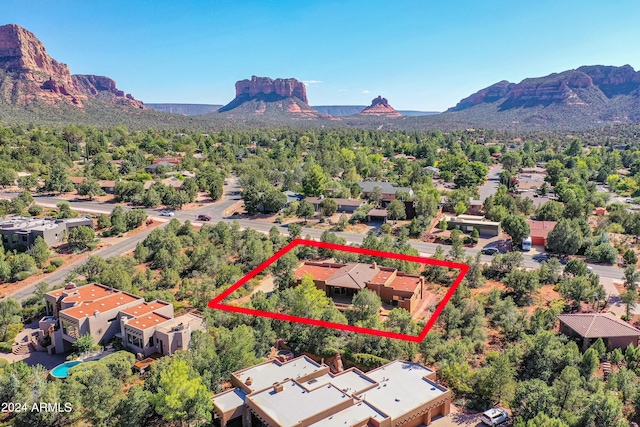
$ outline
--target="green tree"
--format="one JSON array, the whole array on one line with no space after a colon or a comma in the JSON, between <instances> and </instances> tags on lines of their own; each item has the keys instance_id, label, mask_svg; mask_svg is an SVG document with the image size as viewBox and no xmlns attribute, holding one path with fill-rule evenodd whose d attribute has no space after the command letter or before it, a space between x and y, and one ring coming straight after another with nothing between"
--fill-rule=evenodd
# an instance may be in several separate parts
<instances>
[{"instance_id":1,"label":"green tree","mask_svg":"<svg viewBox=\"0 0 640 427\"><path fill-rule=\"evenodd\" d=\"M21 309L20 304L18 301L10 297L0 301L0 341L5 341L9 325L13 323L19 323L20 319L18 315Z\"/></svg>"},{"instance_id":2,"label":"green tree","mask_svg":"<svg viewBox=\"0 0 640 427\"><path fill-rule=\"evenodd\" d=\"M537 274L523 269L517 269L511 271L504 279L504 283L506 288L511 290L515 297L516 302L520 305L526 305L531 299L531 294L539 288L539 282Z\"/></svg>"},{"instance_id":3,"label":"green tree","mask_svg":"<svg viewBox=\"0 0 640 427\"><path fill-rule=\"evenodd\" d=\"M49 247L42 237L38 236L34 242L34 244L29 248L28 252L33 258L36 264L41 269L44 263L44 262L48 260L51 254Z\"/></svg>"},{"instance_id":4,"label":"green tree","mask_svg":"<svg viewBox=\"0 0 640 427\"><path fill-rule=\"evenodd\" d=\"M267 191L263 194L261 199L265 209L271 212L277 212L281 210L285 206L287 202L287 196L281 192L276 189L272 189Z\"/></svg>"},{"instance_id":5,"label":"green tree","mask_svg":"<svg viewBox=\"0 0 640 427\"><path fill-rule=\"evenodd\" d=\"M71 210L70 203L66 201L62 201L57 204L58 209L59 207L58 217L63 219L66 218L71 218L76 216L77 214Z\"/></svg>"},{"instance_id":6,"label":"green tree","mask_svg":"<svg viewBox=\"0 0 640 427\"><path fill-rule=\"evenodd\" d=\"M144 193L141 200L141 204L146 207L153 207L158 206L162 203L162 199L156 190L152 187L147 190Z\"/></svg>"},{"instance_id":7,"label":"green tree","mask_svg":"<svg viewBox=\"0 0 640 427\"><path fill-rule=\"evenodd\" d=\"M141 385L134 385L128 391L125 399L121 400L114 410L117 417L117 421L116 425L119 427L138 427L151 424L151 419L152 412L149 400L146 393Z\"/></svg>"},{"instance_id":8,"label":"green tree","mask_svg":"<svg viewBox=\"0 0 640 427\"><path fill-rule=\"evenodd\" d=\"M516 383L515 379L516 373L515 367L509 358L508 354L505 353L501 354L491 354L488 356L487 365L475 372L475 385L474 390L481 398L490 403L495 404L499 404L513 395Z\"/></svg>"},{"instance_id":9,"label":"green tree","mask_svg":"<svg viewBox=\"0 0 640 427\"><path fill-rule=\"evenodd\" d=\"M13 186L17 177L17 173L14 169L10 168L6 168L2 167L4 168L0 168L0 185L3 189L7 186Z\"/></svg>"},{"instance_id":10,"label":"green tree","mask_svg":"<svg viewBox=\"0 0 640 427\"><path fill-rule=\"evenodd\" d=\"M18 187L24 190L31 191L31 189L38 186L38 181L37 177L32 174L28 174L30 175L25 175L17 178L17 181Z\"/></svg>"},{"instance_id":11,"label":"green tree","mask_svg":"<svg viewBox=\"0 0 640 427\"><path fill-rule=\"evenodd\" d=\"M321 166L317 164L313 164L309 169L302 180L302 191L305 196L310 196L315 197L320 196L324 192L326 185L327 180L324 172Z\"/></svg>"},{"instance_id":12,"label":"green tree","mask_svg":"<svg viewBox=\"0 0 640 427\"><path fill-rule=\"evenodd\" d=\"M589 273L587 263L580 259L571 259L566 265L564 269L564 273L569 274L573 276L587 276Z\"/></svg>"},{"instance_id":13,"label":"green tree","mask_svg":"<svg viewBox=\"0 0 640 427\"><path fill-rule=\"evenodd\" d=\"M559 221L564 215L564 205L559 202L551 200L545 203L539 207L536 213L536 219L543 221Z\"/></svg>"},{"instance_id":14,"label":"green tree","mask_svg":"<svg viewBox=\"0 0 640 427\"><path fill-rule=\"evenodd\" d=\"M161 368L157 389L148 395L149 401L159 415L168 423L177 422L183 425L195 424L202 425L211 421L212 405L207 388L202 382L200 375L182 358L175 358L165 366Z\"/></svg>"},{"instance_id":15,"label":"green tree","mask_svg":"<svg viewBox=\"0 0 640 427\"><path fill-rule=\"evenodd\" d=\"M554 407L556 403L556 397L553 390L546 382L539 379L531 379L533 380L524 381L517 384L514 394L510 401L510 405L513 410L514 417L519 417L525 421L531 420L540 413L553 413Z\"/></svg>"},{"instance_id":16,"label":"green tree","mask_svg":"<svg viewBox=\"0 0 640 427\"><path fill-rule=\"evenodd\" d=\"M638 261L638 257L636 253L633 249L628 249L623 253L623 258L627 264L636 265Z\"/></svg>"},{"instance_id":17,"label":"green tree","mask_svg":"<svg viewBox=\"0 0 640 427\"><path fill-rule=\"evenodd\" d=\"M255 215L258 211L258 207L261 202L261 195L255 187L249 187L244 189L242 193L242 197L244 204L245 209L249 215Z\"/></svg>"},{"instance_id":18,"label":"green tree","mask_svg":"<svg viewBox=\"0 0 640 427\"><path fill-rule=\"evenodd\" d=\"M464 201L458 201L454 207L454 212L456 216L464 214L467 210L468 208L467 204L464 203Z\"/></svg>"},{"instance_id":19,"label":"green tree","mask_svg":"<svg viewBox=\"0 0 640 427\"><path fill-rule=\"evenodd\" d=\"M337 212L338 206L334 199L326 198L319 203L320 210L323 216L330 216Z\"/></svg>"},{"instance_id":20,"label":"green tree","mask_svg":"<svg viewBox=\"0 0 640 427\"><path fill-rule=\"evenodd\" d=\"M48 177L45 181L44 190L55 193L60 193L72 191L74 188L72 181L69 179L67 169L63 164L59 162L55 162L51 168L51 172Z\"/></svg>"},{"instance_id":21,"label":"green tree","mask_svg":"<svg viewBox=\"0 0 640 427\"><path fill-rule=\"evenodd\" d=\"M96 196L101 196L107 194L103 190L98 182L94 178L90 178L85 180L80 184L78 185L77 189L78 195L84 196L88 196L90 201Z\"/></svg>"},{"instance_id":22,"label":"green tree","mask_svg":"<svg viewBox=\"0 0 640 427\"><path fill-rule=\"evenodd\" d=\"M395 220L393 221L401 220L406 218L406 214L405 207L404 203L399 200L393 200L387 207L387 211L390 219Z\"/></svg>"},{"instance_id":23,"label":"green tree","mask_svg":"<svg viewBox=\"0 0 640 427\"><path fill-rule=\"evenodd\" d=\"M501 220L501 224L505 232L512 238L514 246L521 246L524 239L530 235L530 227L525 218L520 216L510 215Z\"/></svg>"},{"instance_id":24,"label":"green tree","mask_svg":"<svg viewBox=\"0 0 640 427\"><path fill-rule=\"evenodd\" d=\"M352 301L352 305L345 313L350 324L377 325L379 318L379 311L382 306L381 298L374 292L368 289L363 289L354 295Z\"/></svg>"},{"instance_id":25,"label":"green tree","mask_svg":"<svg viewBox=\"0 0 640 427\"><path fill-rule=\"evenodd\" d=\"M110 235L119 235L127 231L127 227L125 213L123 207L117 206L111 211L111 224Z\"/></svg>"},{"instance_id":26,"label":"green tree","mask_svg":"<svg viewBox=\"0 0 640 427\"><path fill-rule=\"evenodd\" d=\"M309 202L305 200L302 200L298 205L297 211L296 212L296 216L305 220L305 224L306 224L309 218L313 217L315 213L314 206Z\"/></svg>"},{"instance_id":27,"label":"green tree","mask_svg":"<svg viewBox=\"0 0 640 427\"><path fill-rule=\"evenodd\" d=\"M544 413L538 413L535 417L525 422L520 418L515 421L514 427L571 427L559 418L553 418L549 416Z\"/></svg>"},{"instance_id":28,"label":"green tree","mask_svg":"<svg viewBox=\"0 0 640 427\"><path fill-rule=\"evenodd\" d=\"M94 339L92 335L88 333L79 336L73 344L73 347L76 352L80 354L87 352L93 349L93 347L95 344Z\"/></svg>"},{"instance_id":29,"label":"green tree","mask_svg":"<svg viewBox=\"0 0 640 427\"><path fill-rule=\"evenodd\" d=\"M581 231L572 220L565 219L561 219L549 233L547 240L547 246L549 250L555 253L569 255L576 254L582 246L584 238Z\"/></svg>"},{"instance_id":30,"label":"green tree","mask_svg":"<svg viewBox=\"0 0 640 427\"><path fill-rule=\"evenodd\" d=\"M95 242L95 234L94 230L90 227L86 226L79 226L73 228L69 234L68 241L68 245L70 249L76 252L81 252L88 249L95 247L94 240Z\"/></svg>"},{"instance_id":31,"label":"green tree","mask_svg":"<svg viewBox=\"0 0 640 427\"><path fill-rule=\"evenodd\" d=\"M597 369L600 362L597 350L592 347L590 347L584 354L582 359L581 366L582 373L584 377L589 378Z\"/></svg>"}]
</instances>

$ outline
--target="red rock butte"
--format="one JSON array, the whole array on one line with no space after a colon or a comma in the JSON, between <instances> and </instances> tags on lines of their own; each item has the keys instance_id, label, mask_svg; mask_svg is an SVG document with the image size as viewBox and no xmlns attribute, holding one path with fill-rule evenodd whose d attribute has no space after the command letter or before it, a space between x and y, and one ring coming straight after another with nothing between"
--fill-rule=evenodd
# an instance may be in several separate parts
<instances>
[{"instance_id":1,"label":"red rock butte","mask_svg":"<svg viewBox=\"0 0 640 427\"><path fill-rule=\"evenodd\" d=\"M136 100L129 94L117 89L115 81L106 77L90 75L71 75L69 68L66 64L57 61L48 54L42 42L31 32L15 24L0 26L0 69L8 72L3 81L12 88L8 93L14 92L22 94L20 103L29 104L37 99L47 103L68 102L79 107L89 98L95 98L109 103L139 108L145 108L142 102Z\"/></svg>"},{"instance_id":2,"label":"red rock butte","mask_svg":"<svg viewBox=\"0 0 640 427\"><path fill-rule=\"evenodd\" d=\"M261 77L253 76L250 80L247 79L236 82L236 98L246 94L250 97L254 97L260 94L268 95L275 94L283 98L296 97L308 105L305 85L301 82L294 78L290 78L286 79L278 78L274 80L267 77Z\"/></svg>"},{"instance_id":3,"label":"red rock butte","mask_svg":"<svg viewBox=\"0 0 640 427\"><path fill-rule=\"evenodd\" d=\"M399 117L403 115L398 112L389 104L387 99L380 96L376 97L378 98L373 99L371 105L358 114L360 115L369 116Z\"/></svg>"}]
</instances>

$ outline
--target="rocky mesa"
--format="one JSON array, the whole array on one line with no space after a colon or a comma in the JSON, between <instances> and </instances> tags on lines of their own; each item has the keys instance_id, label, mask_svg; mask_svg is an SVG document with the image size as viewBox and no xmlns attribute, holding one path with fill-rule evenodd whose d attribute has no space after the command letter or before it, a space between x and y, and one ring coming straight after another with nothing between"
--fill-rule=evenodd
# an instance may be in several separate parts
<instances>
[{"instance_id":1,"label":"rocky mesa","mask_svg":"<svg viewBox=\"0 0 640 427\"><path fill-rule=\"evenodd\" d=\"M236 97L228 104L218 110L219 113L224 113L229 116L238 115L256 115L263 116L286 115L297 117L321 117L326 116L321 114L308 105L308 101L305 84L294 78L281 79L283 78L272 79L268 77L262 77L252 76L252 78L238 81L235 86L236 90Z\"/></svg>"},{"instance_id":2,"label":"rocky mesa","mask_svg":"<svg viewBox=\"0 0 640 427\"><path fill-rule=\"evenodd\" d=\"M358 114L364 116L374 116L395 117L399 117L403 115L397 111L389 104L387 99L380 96L373 99L371 105L367 107Z\"/></svg>"},{"instance_id":3,"label":"rocky mesa","mask_svg":"<svg viewBox=\"0 0 640 427\"><path fill-rule=\"evenodd\" d=\"M57 104L61 102L81 107L88 99L97 99L108 103L143 109L145 108L143 103L134 99L131 95L117 89L115 81L106 77L90 75L71 75L69 68L66 64L57 61L48 54L42 42L31 32L15 24L0 26L0 101L12 105L23 106L38 102L44 102L48 104Z\"/></svg>"}]
</instances>

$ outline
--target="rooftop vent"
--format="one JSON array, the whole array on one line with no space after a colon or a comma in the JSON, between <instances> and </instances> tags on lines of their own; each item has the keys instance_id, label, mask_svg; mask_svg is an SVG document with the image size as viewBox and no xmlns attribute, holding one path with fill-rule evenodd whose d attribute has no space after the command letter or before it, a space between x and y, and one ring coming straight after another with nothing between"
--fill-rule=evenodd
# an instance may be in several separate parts
<instances>
[{"instance_id":1,"label":"rooftop vent","mask_svg":"<svg viewBox=\"0 0 640 427\"><path fill-rule=\"evenodd\" d=\"M282 384L275 384L273 387L273 392L276 393L282 392L284 389L284 385Z\"/></svg>"},{"instance_id":2,"label":"rooftop vent","mask_svg":"<svg viewBox=\"0 0 640 427\"><path fill-rule=\"evenodd\" d=\"M247 377L246 381L245 379L245 383L247 386L251 386L253 382L253 381L251 377Z\"/></svg>"}]
</instances>

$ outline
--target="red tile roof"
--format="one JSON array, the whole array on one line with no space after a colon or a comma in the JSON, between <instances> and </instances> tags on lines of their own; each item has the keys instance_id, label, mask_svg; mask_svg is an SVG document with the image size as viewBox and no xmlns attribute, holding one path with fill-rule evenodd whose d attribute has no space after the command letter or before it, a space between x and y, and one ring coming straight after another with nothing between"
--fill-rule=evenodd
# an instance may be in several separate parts
<instances>
[{"instance_id":1,"label":"red tile roof","mask_svg":"<svg viewBox=\"0 0 640 427\"><path fill-rule=\"evenodd\" d=\"M70 308L62 310L62 313L71 317L78 319L82 319L88 315L92 316L96 310L101 313L112 310L137 300L142 300L142 298L131 295L121 292L105 297L93 301L85 302Z\"/></svg>"},{"instance_id":2,"label":"red tile roof","mask_svg":"<svg viewBox=\"0 0 640 427\"><path fill-rule=\"evenodd\" d=\"M68 289L59 289L48 292L47 295L49 295L58 298L64 295L68 295L61 300L68 303L71 302L92 301L112 294L117 291L103 285L95 284L95 283L80 287Z\"/></svg>"},{"instance_id":3,"label":"red tile roof","mask_svg":"<svg viewBox=\"0 0 640 427\"><path fill-rule=\"evenodd\" d=\"M413 292L421 286L421 280L420 276L408 275L404 275L400 273L389 283L386 286L399 291L406 291Z\"/></svg>"},{"instance_id":4,"label":"red tile roof","mask_svg":"<svg viewBox=\"0 0 640 427\"><path fill-rule=\"evenodd\" d=\"M341 268L344 267L344 264L333 264L317 265L309 264L305 263L300 267L296 270L294 274L296 279L300 279L307 273L312 275L315 280L319 280L326 281L335 273Z\"/></svg>"},{"instance_id":5,"label":"red tile roof","mask_svg":"<svg viewBox=\"0 0 640 427\"><path fill-rule=\"evenodd\" d=\"M167 306L168 304L159 301L155 301L151 303L145 302L141 304L122 310L122 314L123 313L136 317L141 316L147 313L152 312L160 308Z\"/></svg>"},{"instance_id":6,"label":"red tile roof","mask_svg":"<svg viewBox=\"0 0 640 427\"><path fill-rule=\"evenodd\" d=\"M542 237L546 239L549 233L555 226L558 223L554 221L539 221L527 219L527 223L529 224L530 228L530 237Z\"/></svg>"},{"instance_id":7,"label":"red tile roof","mask_svg":"<svg viewBox=\"0 0 640 427\"><path fill-rule=\"evenodd\" d=\"M144 330L161 324L172 319L152 312L128 321L126 325L134 327L140 330Z\"/></svg>"}]
</instances>

